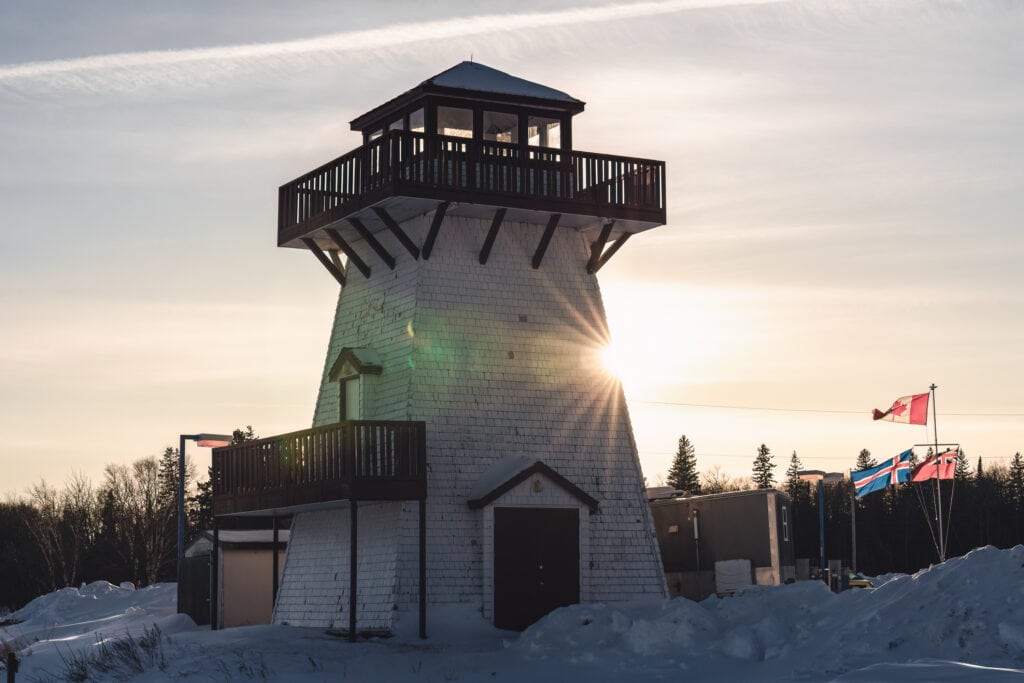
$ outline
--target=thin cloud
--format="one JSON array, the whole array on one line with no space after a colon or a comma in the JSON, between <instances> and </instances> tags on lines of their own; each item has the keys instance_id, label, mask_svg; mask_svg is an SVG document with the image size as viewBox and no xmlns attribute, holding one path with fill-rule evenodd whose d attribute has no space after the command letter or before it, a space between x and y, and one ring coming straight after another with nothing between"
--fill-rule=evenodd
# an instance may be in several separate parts
<instances>
[{"instance_id":1,"label":"thin cloud","mask_svg":"<svg viewBox=\"0 0 1024 683\"><path fill-rule=\"evenodd\" d=\"M192 49L122 53L70 59L31 62L0 67L0 86L54 90L105 91L130 91L149 86L210 80L236 74L241 67L270 63L297 65L327 56L400 47L423 42L433 42L476 35L610 22L669 14L694 10L779 3L784 0L663 0L652 2L595 6L548 12L482 15L473 17L397 24L374 29L336 33L302 40Z\"/></svg>"}]
</instances>

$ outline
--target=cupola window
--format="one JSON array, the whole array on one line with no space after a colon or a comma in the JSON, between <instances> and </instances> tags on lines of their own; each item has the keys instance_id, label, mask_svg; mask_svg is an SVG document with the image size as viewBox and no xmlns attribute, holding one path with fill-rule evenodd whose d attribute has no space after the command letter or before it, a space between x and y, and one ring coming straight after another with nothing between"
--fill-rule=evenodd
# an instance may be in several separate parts
<instances>
[{"instance_id":1,"label":"cupola window","mask_svg":"<svg viewBox=\"0 0 1024 683\"><path fill-rule=\"evenodd\" d=\"M485 141L516 144L519 140L518 115L513 113L484 111L482 118L483 132L482 136Z\"/></svg>"},{"instance_id":2,"label":"cupola window","mask_svg":"<svg viewBox=\"0 0 1024 683\"><path fill-rule=\"evenodd\" d=\"M532 146L551 147L557 148L561 146L561 123L559 119L535 116L528 117L528 144Z\"/></svg>"},{"instance_id":3,"label":"cupola window","mask_svg":"<svg viewBox=\"0 0 1024 683\"><path fill-rule=\"evenodd\" d=\"M445 136L468 138L473 138L473 111L470 109L440 106L437 109L437 128L438 134Z\"/></svg>"}]
</instances>

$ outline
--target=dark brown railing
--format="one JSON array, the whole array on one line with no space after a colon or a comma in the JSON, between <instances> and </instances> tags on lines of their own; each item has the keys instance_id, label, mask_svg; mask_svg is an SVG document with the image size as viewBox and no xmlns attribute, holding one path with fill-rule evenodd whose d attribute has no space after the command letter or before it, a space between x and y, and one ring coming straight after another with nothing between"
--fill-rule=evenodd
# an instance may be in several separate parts
<instances>
[{"instance_id":1,"label":"dark brown railing","mask_svg":"<svg viewBox=\"0 0 1024 683\"><path fill-rule=\"evenodd\" d=\"M354 498L364 500L411 500L426 497L426 467L425 424L421 422L398 422L356 421L340 423L242 443L213 450L213 490L215 515L276 508Z\"/></svg>"},{"instance_id":2,"label":"dark brown railing","mask_svg":"<svg viewBox=\"0 0 1024 683\"><path fill-rule=\"evenodd\" d=\"M665 163L659 161L573 151L567 159L559 150L393 130L279 188L279 235L290 233L291 229L337 209L343 215L348 208L354 211L390 193L400 194L403 189L439 189L439 199L451 199L443 191L469 192L468 201L477 193L483 198L519 200L515 204L531 209L531 203L557 202L557 211L577 209L582 213L598 212L605 217L615 217L615 209L647 215L652 220L665 220Z\"/></svg>"}]
</instances>

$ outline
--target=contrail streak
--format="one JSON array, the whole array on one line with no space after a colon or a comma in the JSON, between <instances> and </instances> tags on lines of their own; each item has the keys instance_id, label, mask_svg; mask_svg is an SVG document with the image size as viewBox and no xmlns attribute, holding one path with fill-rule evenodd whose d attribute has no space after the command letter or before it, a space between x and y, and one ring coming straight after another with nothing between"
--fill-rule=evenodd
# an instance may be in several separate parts
<instances>
[{"instance_id":1,"label":"contrail streak","mask_svg":"<svg viewBox=\"0 0 1024 683\"><path fill-rule=\"evenodd\" d=\"M483 15L465 18L403 23L373 29L336 33L302 40L192 49L120 53L70 59L30 62L0 67L0 84L15 85L41 81L53 87L89 90L132 89L153 80L138 73L147 69L166 67L183 67L191 74L190 66L218 67L228 72L240 64L266 60L285 60L327 54L338 54L398 47L428 41L436 41L483 34L609 22L668 14L691 10L779 3L784 0L661 0L628 4L616 4L546 12Z\"/></svg>"}]
</instances>

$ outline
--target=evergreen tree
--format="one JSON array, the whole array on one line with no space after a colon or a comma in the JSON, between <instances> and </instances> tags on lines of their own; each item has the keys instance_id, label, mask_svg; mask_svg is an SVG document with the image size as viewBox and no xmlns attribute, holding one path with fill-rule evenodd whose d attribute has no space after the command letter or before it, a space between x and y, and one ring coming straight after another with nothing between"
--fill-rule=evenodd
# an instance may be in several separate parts
<instances>
[{"instance_id":1,"label":"evergreen tree","mask_svg":"<svg viewBox=\"0 0 1024 683\"><path fill-rule=\"evenodd\" d=\"M239 428L235 429L232 434L232 444L238 444L259 439L260 437L254 433L252 425L247 425L245 429Z\"/></svg>"},{"instance_id":2,"label":"evergreen tree","mask_svg":"<svg viewBox=\"0 0 1024 683\"><path fill-rule=\"evenodd\" d=\"M771 488L775 481L774 474L774 465L770 449L763 443L758 449L757 454L754 461L752 479L756 488Z\"/></svg>"},{"instance_id":3,"label":"evergreen tree","mask_svg":"<svg viewBox=\"0 0 1024 683\"><path fill-rule=\"evenodd\" d=\"M797 455L796 451L793 451L789 466L786 472L785 488L790 497L794 500L798 499L807 487L807 482L801 480L799 474L803 467L802 463Z\"/></svg>"},{"instance_id":4,"label":"evergreen tree","mask_svg":"<svg viewBox=\"0 0 1024 683\"><path fill-rule=\"evenodd\" d=\"M961 449L958 453L955 459L955 467L954 475L957 481L963 481L969 478L971 474L970 468L965 451Z\"/></svg>"},{"instance_id":5,"label":"evergreen tree","mask_svg":"<svg viewBox=\"0 0 1024 683\"><path fill-rule=\"evenodd\" d=\"M204 531L212 528L213 518L213 482L214 474L212 465L208 467L206 480L197 482L195 495L191 497L188 502L191 511L190 528L188 534L189 542Z\"/></svg>"},{"instance_id":6,"label":"evergreen tree","mask_svg":"<svg viewBox=\"0 0 1024 683\"><path fill-rule=\"evenodd\" d=\"M984 476L983 469L982 458L983 457L979 456L975 476L976 476L976 480L980 481Z\"/></svg>"},{"instance_id":7,"label":"evergreen tree","mask_svg":"<svg viewBox=\"0 0 1024 683\"><path fill-rule=\"evenodd\" d=\"M675 489L695 494L700 494L700 483L696 465L695 450L692 444L686 436L682 435L679 439L677 451L666 478L667 484Z\"/></svg>"},{"instance_id":8,"label":"evergreen tree","mask_svg":"<svg viewBox=\"0 0 1024 683\"><path fill-rule=\"evenodd\" d=\"M871 456L869 449L862 449L858 455L855 467L855 471L865 470L876 466L877 462Z\"/></svg>"},{"instance_id":9,"label":"evergreen tree","mask_svg":"<svg viewBox=\"0 0 1024 683\"><path fill-rule=\"evenodd\" d=\"M1021 453L1017 452L1012 458L1009 470L1009 475L1007 485L1010 502L1015 508L1019 510L1024 502L1024 458L1022 458Z\"/></svg>"}]
</instances>

